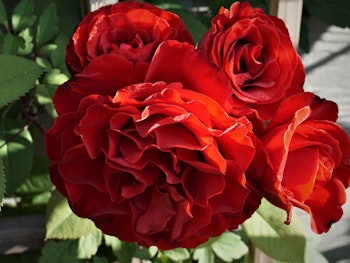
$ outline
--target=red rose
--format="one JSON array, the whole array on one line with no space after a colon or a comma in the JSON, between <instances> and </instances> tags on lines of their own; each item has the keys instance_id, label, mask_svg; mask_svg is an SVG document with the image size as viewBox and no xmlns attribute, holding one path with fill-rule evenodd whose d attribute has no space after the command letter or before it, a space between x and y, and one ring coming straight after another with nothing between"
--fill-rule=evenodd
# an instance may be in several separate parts
<instances>
[{"instance_id":1,"label":"red rose","mask_svg":"<svg viewBox=\"0 0 350 263\"><path fill-rule=\"evenodd\" d=\"M130 84L137 84L133 82L138 81L137 83L163 81L168 83L177 82L181 82L187 90L187 88L206 95L212 98L224 108L228 113L232 108L232 91L230 83L223 72L209 62L193 45L186 43L181 43L175 40L167 40L160 44L156 51L148 67L146 75L139 80L132 75L124 73L120 75L115 73L123 71L123 67L113 70L108 69L106 64L102 69L96 69L99 75L101 80L91 81L91 78L84 81L80 78L81 74L77 74L77 78L72 78L57 89L56 94L59 94L52 99L58 114L70 111L77 111L79 102L83 97L91 94L108 95L113 97L118 90ZM119 81L106 84L104 81L115 77L117 74Z\"/></svg>"},{"instance_id":2,"label":"red rose","mask_svg":"<svg viewBox=\"0 0 350 263\"><path fill-rule=\"evenodd\" d=\"M350 179L350 168L349 164L350 152L350 141L345 131L335 123L337 116L337 105L330 101L323 100L310 93L304 93L292 96L282 103L275 116L268 125L265 133L261 139L269 156L269 164L272 170L263 177L262 190L265 196L274 204L284 209L290 214L292 205L299 207L311 214L311 225L313 230L318 233L327 232L331 225L342 217L342 206L346 200L345 187L349 187Z\"/></svg>"},{"instance_id":3,"label":"red rose","mask_svg":"<svg viewBox=\"0 0 350 263\"><path fill-rule=\"evenodd\" d=\"M117 236L122 240L130 242L137 242L145 246L155 245L162 249L168 249L176 247L194 247L206 241L209 237L218 235L239 221L249 191L246 187L245 172L255 154L250 123L243 117L238 119L228 116L222 107L208 96L183 88L181 83L170 83L159 82L135 84L119 90L113 98L109 96L91 95L81 100L78 111L62 113L46 135L47 152L51 162L50 172L52 180L56 186L68 199L73 210L77 215L92 219L104 233Z\"/></svg>"},{"instance_id":4,"label":"red rose","mask_svg":"<svg viewBox=\"0 0 350 263\"><path fill-rule=\"evenodd\" d=\"M164 41L170 39L174 39L180 42L187 42L193 45L193 40L190 34L181 20L176 14L160 9L147 3L131 2L122 2L112 5L103 7L87 15L78 26L67 46L66 63L71 75L76 76L80 85L88 90L92 87L96 87L96 82L100 87L104 87L100 94L106 95L113 92L116 85L120 87L131 84L143 82L149 64L158 45Z\"/></svg>"},{"instance_id":5,"label":"red rose","mask_svg":"<svg viewBox=\"0 0 350 263\"><path fill-rule=\"evenodd\" d=\"M303 66L300 58L293 47L286 28L282 20L272 16L268 16L259 8L253 9L249 3L234 2L229 10L221 8L217 16L213 18L211 27L200 41L199 47L210 60L225 72L232 84L234 104L232 114L240 116L249 114L255 111L259 118L265 120L270 119L281 101L288 95L301 92L305 76Z\"/></svg>"}]
</instances>

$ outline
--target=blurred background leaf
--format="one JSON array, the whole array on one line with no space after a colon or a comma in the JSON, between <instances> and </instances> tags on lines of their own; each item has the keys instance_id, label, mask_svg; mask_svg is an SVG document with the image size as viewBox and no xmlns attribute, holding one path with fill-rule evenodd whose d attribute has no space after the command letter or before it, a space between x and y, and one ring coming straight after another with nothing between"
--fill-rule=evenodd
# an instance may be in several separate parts
<instances>
[{"instance_id":1,"label":"blurred background leaf","mask_svg":"<svg viewBox=\"0 0 350 263\"><path fill-rule=\"evenodd\" d=\"M304 5L307 9L310 14L316 17L323 22L330 25L335 25L341 27L350 27L350 1L344 0L304 0Z\"/></svg>"},{"instance_id":2,"label":"blurred background leaf","mask_svg":"<svg viewBox=\"0 0 350 263\"><path fill-rule=\"evenodd\" d=\"M3 119L0 124L0 158L3 162L4 172L6 176L6 195L10 196L15 193L17 189L26 179L29 175L32 166L33 158L33 147L32 138L30 133L27 129L23 128L23 123L16 121L12 119Z\"/></svg>"},{"instance_id":3,"label":"blurred background leaf","mask_svg":"<svg viewBox=\"0 0 350 263\"><path fill-rule=\"evenodd\" d=\"M91 234L99 231L91 220L82 218L77 216L73 212L69 207L67 199L60 194L56 189L52 194L52 195L48 203L47 217L46 224L46 239L75 239L85 235Z\"/></svg>"},{"instance_id":4,"label":"blurred background leaf","mask_svg":"<svg viewBox=\"0 0 350 263\"><path fill-rule=\"evenodd\" d=\"M290 262L305 262L305 255L306 239L303 227L296 214L294 214L291 223L288 225L282 223L286 220L286 211L274 206L264 199L256 212L247 220L242 225L244 230L253 244L263 252L268 255L277 260Z\"/></svg>"}]
</instances>

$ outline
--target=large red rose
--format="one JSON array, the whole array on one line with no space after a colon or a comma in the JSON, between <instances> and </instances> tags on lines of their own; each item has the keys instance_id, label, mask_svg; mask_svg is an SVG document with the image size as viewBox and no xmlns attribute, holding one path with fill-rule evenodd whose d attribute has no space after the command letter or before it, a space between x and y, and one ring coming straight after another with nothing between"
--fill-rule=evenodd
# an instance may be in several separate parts
<instances>
[{"instance_id":1,"label":"large red rose","mask_svg":"<svg viewBox=\"0 0 350 263\"><path fill-rule=\"evenodd\" d=\"M281 101L288 95L301 92L305 76L303 66L300 58L293 47L286 28L282 20L275 17L266 15L260 8L253 9L248 2L236 2L228 9L221 8L217 16L213 18L211 29L200 39L199 47L210 60L225 72L232 84L234 103L232 114L240 116L254 113L262 120L270 119Z\"/></svg>"},{"instance_id":2,"label":"large red rose","mask_svg":"<svg viewBox=\"0 0 350 263\"><path fill-rule=\"evenodd\" d=\"M350 152L350 140L345 131L335 123L337 116L337 107L335 103L321 99L311 93L305 93L292 96L282 103L274 118L268 125L265 133L261 139L269 156L269 163L271 170L264 175L261 189L270 202L284 209L290 214L293 205L303 209L311 215L311 225L313 230L318 233L327 232L332 224L340 219L343 213L341 207L346 199L345 188L349 186L350 180L350 168L349 164Z\"/></svg>"},{"instance_id":3,"label":"large red rose","mask_svg":"<svg viewBox=\"0 0 350 263\"><path fill-rule=\"evenodd\" d=\"M183 42L194 43L192 37L179 17L175 14L161 9L146 3L134 2L120 2L113 5L103 7L89 14L81 21L69 42L67 46L66 61L67 66L71 74L77 78L81 85L88 89L91 86L105 86L103 91L113 90L116 83L121 86L142 82L147 71L148 65L152 58L155 51L160 43L166 40L173 39Z\"/></svg>"},{"instance_id":4,"label":"large red rose","mask_svg":"<svg viewBox=\"0 0 350 263\"><path fill-rule=\"evenodd\" d=\"M216 236L244 219L242 212L249 191L246 187L245 172L254 156L255 152L250 122L244 117L238 119L228 116L225 111L216 101L205 95L183 88L181 83L173 83L157 82L136 84L120 89L113 98L109 96L91 95L81 100L77 111L67 111L59 115L53 126L46 134L47 153L51 161L50 171L52 180L59 191L67 197L74 212L79 216L90 218L105 233L116 236L125 241L137 242L145 246L155 245L162 249L168 249L176 247L195 247L204 242L211 236Z\"/></svg>"}]
</instances>

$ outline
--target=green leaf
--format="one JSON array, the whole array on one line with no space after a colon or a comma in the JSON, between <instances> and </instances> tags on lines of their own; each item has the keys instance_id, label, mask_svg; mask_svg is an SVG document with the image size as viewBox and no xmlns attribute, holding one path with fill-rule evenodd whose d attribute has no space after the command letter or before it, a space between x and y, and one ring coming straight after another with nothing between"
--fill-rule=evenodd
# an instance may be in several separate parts
<instances>
[{"instance_id":1,"label":"green leaf","mask_svg":"<svg viewBox=\"0 0 350 263\"><path fill-rule=\"evenodd\" d=\"M41 57L36 57L35 61L39 66L44 68L47 69L51 69L52 67L52 66L50 62L47 58Z\"/></svg>"},{"instance_id":2,"label":"green leaf","mask_svg":"<svg viewBox=\"0 0 350 263\"><path fill-rule=\"evenodd\" d=\"M99 231L91 220L79 217L73 213L69 206L66 198L63 197L57 190L53 192L48 204L46 226L46 239L73 239Z\"/></svg>"},{"instance_id":3,"label":"green leaf","mask_svg":"<svg viewBox=\"0 0 350 263\"><path fill-rule=\"evenodd\" d=\"M2 0L0 0L0 25L6 26L5 27L5 28L9 28L8 27L7 12Z\"/></svg>"},{"instance_id":4,"label":"green leaf","mask_svg":"<svg viewBox=\"0 0 350 263\"><path fill-rule=\"evenodd\" d=\"M248 247L242 241L240 236L235 234L231 232L225 232L218 237L217 237L215 241L211 245L211 247L214 252L218 257L227 262L230 262L235 259L238 259L245 255L248 251Z\"/></svg>"},{"instance_id":5,"label":"green leaf","mask_svg":"<svg viewBox=\"0 0 350 263\"><path fill-rule=\"evenodd\" d=\"M81 11L81 6L80 1L71 1L53 0L57 8L58 15L59 21L59 26L60 32L66 35L67 36L71 36L79 22L82 20ZM43 1L47 1L45 0L40 0Z\"/></svg>"},{"instance_id":6,"label":"green leaf","mask_svg":"<svg viewBox=\"0 0 350 263\"><path fill-rule=\"evenodd\" d=\"M190 254L188 250L184 248L174 248L176 249L166 250L165 250L161 252L169 258L177 262L185 260L189 258L190 258Z\"/></svg>"},{"instance_id":7,"label":"green leaf","mask_svg":"<svg viewBox=\"0 0 350 263\"><path fill-rule=\"evenodd\" d=\"M55 41L55 45L58 47L50 53L51 55L51 60L53 67L61 70L61 72L64 72L68 74L68 70L67 70L65 62L66 50L66 46L69 40L68 39L65 35L61 34L60 34L56 37Z\"/></svg>"},{"instance_id":8,"label":"green leaf","mask_svg":"<svg viewBox=\"0 0 350 263\"><path fill-rule=\"evenodd\" d=\"M63 262L68 263L85 262L93 256L97 251L102 241L102 232L98 231L91 234L83 236L78 239L74 239L62 240L58 241L48 240L45 244L42 250L42 255L39 261L41 263L59 263Z\"/></svg>"},{"instance_id":9,"label":"green leaf","mask_svg":"<svg viewBox=\"0 0 350 263\"><path fill-rule=\"evenodd\" d=\"M251 218L244 222L242 226L248 237L254 245L266 254L277 260L291 262L304 262L305 254L306 240L302 226L295 213L289 226L284 224L286 216L285 211L274 206L265 200L263 200L258 210L253 214Z\"/></svg>"},{"instance_id":10,"label":"green leaf","mask_svg":"<svg viewBox=\"0 0 350 263\"><path fill-rule=\"evenodd\" d=\"M20 55L24 56L30 54L33 50L34 46L33 41L32 31L30 28L26 28L19 33L19 35L23 40L23 45L20 46L18 50L17 54Z\"/></svg>"},{"instance_id":11,"label":"green leaf","mask_svg":"<svg viewBox=\"0 0 350 263\"><path fill-rule=\"evenodd\" d=\"M60 85L67 81L69 78L58 69L50 69L52 70L48 70L46 74L45 74L43 79L43 83L48 84L57 85L55 86Z\"/></svg>"},{"instance_id":12,"label":"green leaf","mask_svg":"<svg viewBox=\"0 0 350 263\"><path fill-rule=\"evenodd\" d=\"M331 25L335 25L341 27L350 27L350 1L342 0L304 0L304 4L306 8L311 14L319 19L325 23Z\"/></svg>"},{"instance_id":13,"label":"green leaf","mask_svg":"<svg viewBox=\"0 0 350 263\"><path fill-rule=\"evenodd\" d=\"M57 117L57 114L52 102L52 98L54 95L57 88L57 86L55 85L38 85L36 90L37 92L37 98L39 103L44 106L46 110L50 115L53 118Z\"/></svg>"},{"instance_id":14,"label":"green leaf","mask_svg":"<svg viewBox=\"0 0 350 263\"><path fill-rule=\"evenodd\" d=\"M101 245L103 236L101 231L97 231L88 235L82 236L79 240L77 253L77 257L81 259L88 259L90 258L97 253L98 247Z\"/></svg>"},{"instance_id":15,"label":"green leaf","mask_svg":"<svg viewBox=\"0 0 350 263\"><path fill-rule=\"evenodd\" d=\"M2 201L5 194L5 174L3 162L1 158L0 159L0 211L1 209Z\"/></svg>"},{"instance_id":16,"label":"green leaf","mask_svg":"<svg viewBox=\"0 0 350 263\"><path fill-rule=\"evenodd\" d=\"M29 194L22 195L17 193L17 190L15 195L21 198L21 204L20 202L22 209L23 207L27 207L30 209L34 209L35 206L38 209L42 209L43 213L44 212L47 204L51 196L51 192L43 192L38 194L34 194L28 195Z\"/></svg>"},{"instance_id":17,"label":"green leaf","mask_svg":"<svg viewBox=\"0 0 350 263\"><path fill-rule=\"evenodd\" d=\"M49 43L51 44L48 44L41 46L38 55L39 53L39 56L49 57L51 53L55 51L57 49L57 45L55 44Z\"/></svg>"},{"instance_id":18,"label":"green leaf","mask_svg":"<svg viewBox=\"0 0 350 263\"><path fill-rule=\"evenodd\" d=\"M48 170L49 162L47 158L45 157L40 156L36 156L33 161L32 170L31 170L29 178L17 189L16 193L21 195L30 194L38 194L43 192L50 191L53 187L53 185L50 179Z\"/></svg>"},{"instance_id":19,"label":"green leaf","mask_svg":"<svg viewBox=\"0 0 350 263\"><path fill-rule=\"evenodd\" d=\"M2 53L6 54L10 54L15 55L19 49L20 47L24 47L25 43L23 39L21 37L10 34L12 33L8 33L3 37Z\"/></svg>"},{"instance_id":20,"label":"green leaf","mask_svg":"<svg viewBox=\"0 0 350 263\"><path fill-rule=\"evenodd\" d=\"M95 256L93 257L91 262L94 263L108 263L108 260L106 258L98 256Z\"/></svg>"},{"instance_id":21,"label":"green leaf","mask_svg":"<svg viewBox=\"0 0 350 263\"><path fill-rule=\"evenodd\" d=\"M37 27L37 31L36 42L38 46L40 46L45 43L52 39L57 33L58 31L57 22L58 22L56 6L52 3L50 5L45 8L43 14L40 16Z\"/></svg>"},{"instance_id":22,"label":"green leaf","mask_svg":"<svg viewBox=\"0 0 350 263\"><path fill-rule=\"evenodd\" d=\"M1 107L17 99L28 91L32 87L34 83L42 73L43 69L33 62L29 60L22 58L14 56L8 55L0 55L0 69L1 67L0 76L0 107Z\"/></svg>"},{"instance_id":23,"label":"green leaf","mask_svg":"<svg viewBox=\"0 0 350 263\"><path fill-rule=\"evenodd\" d=\"M130 263L137 248L137 247L136 243L128 243L124 242L113 236L105 235L104 234L105 244L108 246L112 248L113 252L118 258L118 262L121 263Z\"/></svg>"},{"instance_id":24,"label":"green leaf","mask_svg":"<svg viewBox=\"0 0 350 263\"><path fill-rule=\"evenodd\" d=\"M77 240L66 240L56 241L51 240L47 241L42 249L42 254L40 258L39 259L39 263L63 263L61 262L68 263L76 263L81 262L77 257L78 245L79 241Z\"/></svg>"},{"instance_id":25,"label":"green leaf","mask_svg":"<svg viewBox=\"0 0 350 263\"><path fill-rule=\"evenodd\" d=\"M34 5L33 0L21 0L16 6L14 9L12 16L12 25L13 29L15 32L19 32L24 29L33 25L36 19L36 17L33 13L34 9Z\"/></svg>"},{"instance_id":26,"label":"green leaf","mask_svg":"<svg viewBox=\"0 0 350 263\"><path fill-rule=\"evenodd\" d=\"M9 196L15 193L17 189L26 179L29 175L32 166L33 158L33 143L32 138L30 133L23 124L11 119L3 119L0 124L0 159L2 159L4 165L4 169L6 177L6 192Z\"/></svg>"},{"instance_id":27,"label":"green leaf","mask_svg":"<svg viewBox=\"0 0 350 263\"><path fill-rule=\"evenodd\" d=\"M138 249L134 252L134 256L135 258L144 259L150 259L154 257L157 253L158 252L158 248L156 246L152 246L148 248L144 247L142 247Z\"/></svg>"},{"instance_id":28,"label":"green leaf","mask_svg":"<svg viewBox=\"0 0 350 263\"><path fill-rule=\"evenodd\" d=\"M201 247L194 250L193 259L197 260L198 262L199 263L210 263L214 262L214 254L212 250L208 247Z\"/></svg>"},{"instance_id":29,"label":"green leaf","mask_svg":"<svg viewBox=\"0 0 350 263\"><path fill-rule=\"evenodd\" d=\"M186 25L193 38L194 38L195 42L198 42L205 32L209 29L203 24L190 13L180 2L176 0L170 1L164 1L156 0L151 3L161 8L172 12L177 14Z\"/></svg>"}]
</instances>

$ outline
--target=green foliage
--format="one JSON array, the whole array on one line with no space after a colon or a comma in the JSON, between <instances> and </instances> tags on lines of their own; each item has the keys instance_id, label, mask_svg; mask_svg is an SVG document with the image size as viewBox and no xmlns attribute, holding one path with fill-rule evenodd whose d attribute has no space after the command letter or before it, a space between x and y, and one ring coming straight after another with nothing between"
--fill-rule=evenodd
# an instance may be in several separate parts
<instances>
[{"instance_id":1,"label":"green foliage","mask_svg":"<svg viewBox=\"0 0 350 263\"><path fill-rule=\"evenodd\" d=\"M36 17L34 14L34 4L33 0L21 0L16 6L14 9L12 16L12 27L15 32L19 32L22 30L31 26L35 23Z\"/></svg>"},{"instance_id":2,"label":"green foliage","mask_svg":"<svg viewBox=\"0 0 350 263\"><path fill-rule=\"evenodd\" d=\"M5 54L16 54L19 48L24 46L24 42L22 38L18 36L13 35L9 33L8 33L4 36L2 46L2 53Z\"/></svg>"},{"instance_id":3,"label":"green foliage","mask_svg":"<svg viewBox=\"0 0 350 263\"><path fill-rule=\"evenodd\" d=\"M305 254L306 238L301 224L296 215L293 215L292 221L289 226L283 224L286 218L286 213L282 210L272 205L264 199L262 204L252 217L243 223L243 228L249 238L254 245L266 254L277 260L284 261L301 262L305 262Z\"/></svg>"},{"instance_id":4,"label":"green foliage","mask_svg":"<svg viewBox=\"0 0 350 263\"><path fill-rule=\"evenodd\" d=\"M80 262L82 263L89 259L94 255L95 255L102 241L102 233L98 231L87 235L82 236L78 239L71 239L56 241L52 240L48 240L45 244L42 250L42 255L39 260L39 262L44 263L51 262L49 263L73 262L71 263Z\"/></svg>"},{"instance_id":5,"label":"green foliage","mask_svg":"<svg viewBox=\"0 0 350 263\"><path fill-rule=\"evenodd\" d=\"M50 191L53 189L53 185L49 177L48 170L49 163L47 158L46 157L38 156L34 156L32 167L30 174L26 181L17 189L16 193L20 195L24 195L39 194L45 192Z\"/></svg>"},{"instance_id":6,"label":"green foliage","mask_svg":"<svg viewBox=\"0 0 350 263\"><path fill-rule=\"evenodd\" d=\"M36 42L39 47L43 44L50 40L56 35L58 31L57 22L58 22L56 6L52 3L50 5L46 7L42 15L40 16L37 28Z\"/></svg>"},{"instance_id":7,"label":"green foliage","mask_svg":"<svg viewBox=\"0 0 350 263\"><path fill-rule=\"evenodd\" d=\"M84 261L80 259L78 259L78 249L79 241L77 240L62 240L58 241L50 240L45 243L45 244L42 250L42 255L39 260L39 263L63 263L61 262L70 263L79 263L79 262L83 263Z\"/></svg>"},{"instance_id":8,"label":"green foliage","mask_svg":"<svg viewBox=\"0 0 350 263\"><path fill-rule=\"evenodd\" d=\"M168 1L152 0L154 1L149 1L153 4L161 8L175 13L180 16L180 17L187 27L195 41L196 42L198 42L202 35L206 32L208 28L199 20L194 17L187 9L176 0Z\"/></svg>"},{"instance_id":9,"label":"green foliage","mask_svg":"<svg viewBox=\"0 0 350 263\"><path fill-rule=\"evenodd\" d=\"M2 159L0 157L0 211L1 209L2 201L5 194L5 178L4 167Z\"/></svg>"},{"instance_id":10,"label":"green foliage","mask_svg":"<svg viewBox=\"0 0 350 263\"><path fill-rule=\"evenodd\" d=\"M123 242L117 238L112 236L106 235L105 236L105 244L110 247L111 247L113 252L117 257L119 262L122 263L127 263L132 261L133 255L137 248L137 245L134 243L127 243Z\"/></svg>"},{"instance_id":11,"label":"green foliage","mask_svg":"<svg viewBox=\"0 0 350 263\"><path fill-rule=\"evenodd\" d=\"M17 50L18 55L24 56L28 55L33 52L34 45L33 40L33 30L30 29L32 28L27 28L23 30L17 35L22 39L23 42L22 43Z\"/></svg>"},{"instance_id":12,"label":"green foliage","mask_svg":"<svg viewBox=\"0 0 350 263\"><path fill-rule=\"evenodd\" d=\"M235 259L238 259L245 255L248 251L248 247L242 242L240 236L237 235L231 232L226 232L216 238L215 242L211 243L211 247L213 251L218 257L227 262L230 262Z\"/></svg>"},{"instance_id":13,"label":"green foliage","mask_svg":"<svg viewBox=\"0 0 350 263\"><path fill-rule=\"evenodd\" d=\"M17 56L5 55L0 55L0 65L7 65L0 68L3 68L0 72L0 107L1 107L17 99L24 94L31 88L32 88L35 82L42 73L43 69L33 62L27 59L21 58Z\"/></svg>"},{"instance_id":14,"label":"green foliage","mask_svg":"<svg viewBox=\"0 0 350 263\"><path fill-rule=\"evenodd\" d=\"M4 171L6 178L6 191L7 195L12 195L17 189L25 180L28 177L31 170L33 159L33 143L32 138L30 133L23 124L16 121L12 119L3 119L0 124L0 159L2 159L4 167Z\"/></svg>"},{"instance_id":15,"label":"green foliage","mask_svg":"<svg viewBox=\"0 0 350 263\"><path fill-rule=\"evenodd\" d=\"M54 42L54 46L55 44L56 48L50 52L50 58L53 67L59 69L60 71L68 76L69 74L66 68L65 62L65 58L66 46L68 42L68 38L63 34L59 34L55 39Z\"/></svg>"},{"instance_id":16,"label":"green foliage","mask_svg":"<svg viewBox=\"0 0 350 263\"><path fill-rule=\"evenodd\" d=\"M134 257L137 258L145 260L148 260L154 258L158 252L158 248L154 246L152 246L148 248L140 247L138 247L138 249L134 251Z\"/></svg>"},{"instance_id":17,"label":"green foliage","mask_svg":"<svg viewBox=\"0 0 350 263\"><path fill-rule=\"evenodd\" d=\"M50 69L52 70L48 70L45 74L42 81L44 84L48 84L55 85L55 86L60 85L69 79L68 76L62 73L61 72L59 69Z\"/></svg>"},{"instance_id":18,"label":"green foliage","mask_svg":"<svg viewBox=\"0 0 350 263\"><path fill-rule=\"evenodd\" d=\"M179 262L183 261L189 258L190 256L190 254L188 250L183 248L174 248L176 249L162 251L163 254L167 257L174 261Z\"/></svg>"},{"instance_id":19,"label":"green foliage","mask_svg":"<svg viewBox=\"0 0 350 263\"><path fill-rule=\"evenodd\" d=\"M37 98L39 103L44 106L48 114L54 118L58 115L57 114L52 103L52 99L56 89L56 85L42 84L40 85L38 85L36 90L37 92Z\"/></svg>"},{"instance_id":20,"label":"green foliage","mask_svg":"<svg viewBox=\"0 0 350 263\"><path fill-rule=\"evenodd\" d=\"M80 21L81 21L82 17L80 1L68 1L56 0L52 0L52 2L56 5L57 9L58 17L58 25L60 30L59 31L65 35L65 36L70 37L74 31L74 30ZM48 0L40 0L45 6Z\"/></svg>"},{"instance_id":21,"label":"green foliage","mask_svg":"<svg viewBox=\"0 0 350 263\"><path fill-rule=\"evenodd\" d=\"M2 25L7 28L8 28L7 13L7 12L2 0L0 0L0 25Z\"/></svg>"},{"instance_id":22,"label":"green foliage","mask_svg":"<svg viewBox=\"0 0 350 263\"><path fill-rule=\"evenodd\" d=\"M77 257L83 259L89 259L94 255L96 254L100 245L101 245L103 236L101 231L96 231L92 233L87 235L81 236L79 239L78 246Z\"/></svg>"},{"instance_id":23,"label":"green foliage","mask_svg":"<svg viewBox=\"0 0 350 263\"><path fill-rule=\"evenodd\" d=\"M331 25L335 25L341 27L350 27L350 18L349 20L350 12L350 1L342 0L331 0L333 1L325 0L304 0L304 4L307 9L310 13L312 15L316 17L325 23Z\"/></svg>"},{"instance_id":24,"label":"green foliage","mask_svg":"<svg viewBox=\"0 0 350 263\"><path fill-rule=\"evenodd\" d=\"M246 244L242 241L240 236L233 232L225 232L217 237L212 238L204 244L195 249L194 252L193 258L199 261L199 263L206 263L213 262L214 259L216 259L215 261L221 260L225 262L232 262L237 259L241 258L248 253L248 248Z\"/></svg>"},{"instance_id":25,"label":"green foliage","mask_svg":"<svg viewBox=\"0 0 350 263\"><path fill-rule=\"evenodd\" d=\"M46 239L75 239L85 235L91 234L99 231L91 220L78 217L73 212L69 207L67 199L63 197L57 190L53 192L48 204L46 226Z\"/></svg>"},{"instance_id":26,"label":"green foliage","mask_svg":"<svg viewBox=\"0 0 350 263\"><path fill-rule=\"evenodd\" d=\"M198 262L199 263L210 263L214 262L214 254L210 248L208 247L200 247L196 249L195 250L193 255L193 259L197 260Z\"/></svg>"},{"instance_id":27,"label":"green foliage","mask_svg":"<svg viewBox=\"0 0 350 263\"><path fill-rule=\"evenodd\" d=\"M106 258L97 256L94 256L92 259L92 263L108 263L108 260Z\"/></svg>"}]
</instances>

